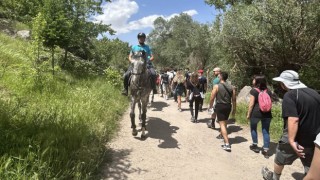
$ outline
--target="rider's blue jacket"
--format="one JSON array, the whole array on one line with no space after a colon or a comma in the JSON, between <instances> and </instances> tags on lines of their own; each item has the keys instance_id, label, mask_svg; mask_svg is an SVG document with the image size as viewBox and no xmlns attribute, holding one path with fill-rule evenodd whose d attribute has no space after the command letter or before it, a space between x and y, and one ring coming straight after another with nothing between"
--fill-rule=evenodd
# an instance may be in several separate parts
<instances>
[{"instance_id":1,"label":"rider's blue jacket","mask_svg":"<svg viewBox=\"0 0 320 180\"><path fill-rule=\"evenodd\" d=\"M131 56L134 55L135 52L141 51L145 51L146 53L146 55L148 59L148 65L149 67L152 66L152 62L150 61L150 57L152 54L152 52L149 46L145 44L143 45L137 44L139 45L136 45L132 46L130 53Z\"/></svg>"}]
</instances>

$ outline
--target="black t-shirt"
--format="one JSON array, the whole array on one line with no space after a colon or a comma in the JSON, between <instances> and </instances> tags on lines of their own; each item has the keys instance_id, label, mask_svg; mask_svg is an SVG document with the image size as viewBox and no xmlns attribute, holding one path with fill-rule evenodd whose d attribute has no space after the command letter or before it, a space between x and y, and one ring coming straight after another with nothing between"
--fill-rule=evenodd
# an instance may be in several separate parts
<instances>
[{"instance_id":1,"label":"black t-shirt","mask_svg":"<svg viewBox=\"0 0 320 180\"><path fill-rule=\"evenodd\" d=\"M252 110L251 117L254 118L272 118L272 114L270 110L270 112L262 112L260 109L258 99L259 93L255 88L251 89L250 94L250 95L254 96L255 100L254 102L254 106ZM267 90L267 92L271 98L272 92L269 90ZM260 91L262 91L261 89Z\"/></svg>"},{"instance_id":2,"label":"black t-shirt","mask_svg":"<svg viewBox=\"0 0 320 180\"><path fill-rule=\"evenodd\" d=\"M169 83L169 75L167 74L163 74L161 75L162 83L167 84Z\"/></svg>"},{"instance_id":3,"label":"black t-shirt","mask_svg":"<svg viewBox=\"0 0 320 180\"><path fill-rule=\"evenodd\" d=\"M315 147L313 142L320 131L320 96L315 90L308 88L302 88L300 89L289 90L284 96L282 106L282 115L284 120L284 124L283 135L280 141L288 142L288 129L287 125L288 117L299 117L299 125L297 134L295 140L300 144L305 147Z\"/></svg>"},{"instance_id":4,"label":"black t-shirt","mask_svg":"<svg viewBox=\"0 0 320 180\"><path fill-rule=\"evenodd\" d=\"M195 87L198 88L199 91L200 89L200 84L198 84L195 86L192 85L190 81L191 80L187 81L187 89L190 90L190 93L195 91L194 90ZM200 91L200 92L201 92L202 91Z\"/></svg>"},{"instance_id":5,"label":"black t-shirt","mask_svg":"<svg viewBox=\"0 0 320 180\"><path fill-rule=\"evenodd\" d=\"M206 77L202 76L200 77L199 77L200 91L204 93L205 93L205 86L204 88L205 84L207 84L207 80Z\"/></svg>"}]
</instances>

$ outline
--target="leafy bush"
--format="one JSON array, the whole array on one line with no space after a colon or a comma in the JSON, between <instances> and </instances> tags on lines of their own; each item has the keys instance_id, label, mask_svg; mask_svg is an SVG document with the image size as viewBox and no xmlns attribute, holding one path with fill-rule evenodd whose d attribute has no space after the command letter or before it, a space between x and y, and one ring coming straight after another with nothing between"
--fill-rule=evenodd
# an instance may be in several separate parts
<instances>
[{"instance_id":1,"label":"leafy bush","mask_svg":"<svg viewBox=\"0 0 320 180\"><path fill-rule=\"evenodd\" d=\"M0 133L0 179L95 179L95 174L104 158L106 149L105 144L114 134L117 129L118 120L128 105L127 98L121 96L118 88L108 83L103 77L78 78L59 70L54 77L45 67L47 62L43 62L38 73L34 67L28 51L25 47L29 47L30 43L5 36L0 33L0 63L5 70L0 79Z\"/></svg>"},{"instance_id":2,"label":"leafy bush","mask_svg":"<svg viewBox=\"0 0 320 180\"><path fill-rule=\"evenodd\" d=\"M115 87L120 88L122 85L122 77L119 71L111 67L109 67L103 72L105 72L107 83L108 83L114 86Z\"/></svg>"}]
</instances>

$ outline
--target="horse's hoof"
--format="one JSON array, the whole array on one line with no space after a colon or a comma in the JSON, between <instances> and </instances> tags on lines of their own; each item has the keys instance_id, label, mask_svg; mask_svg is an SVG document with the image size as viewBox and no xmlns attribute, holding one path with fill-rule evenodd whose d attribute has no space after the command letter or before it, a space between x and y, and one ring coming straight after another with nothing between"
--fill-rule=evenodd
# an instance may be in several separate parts
<instances>
[{"instance_id":1,"label":"horse's hoof","mask_svg":"<svg viewBox=\"0 0 320 180\"><path fill-rule=\"evenodd\" d=\"M134 136L137 136L138 132L135 128L132 132L133 137Z\"/></svg>"},{"instance_id":2,"label":"horse's hoof","mask_svg":"<svg viewBox=\"0 0 320 180\"><path fill-rule=\"evenodd\" d=\"M142 133L141 138L143 140L147 139L146 138L146 135L143 135Z\"/></svg>"}]
</instances>

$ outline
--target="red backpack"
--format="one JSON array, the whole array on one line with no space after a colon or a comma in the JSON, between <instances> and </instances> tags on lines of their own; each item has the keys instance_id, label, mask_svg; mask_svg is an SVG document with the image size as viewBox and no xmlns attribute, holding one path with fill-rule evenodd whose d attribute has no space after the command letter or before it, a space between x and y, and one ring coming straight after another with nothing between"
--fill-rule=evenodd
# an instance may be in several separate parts
<instances>
[{"instance_id":1,"label":"red backpack","mask_svg":"<svg viewBox=\"0 0 320 180\"><path fill-rule=\"evenodd\" d=\"M258 92L259 93L258 98L259 107L262 112L270 112L272 107L272 102L270 97L268 93L267 94L267 89L266 89L262 91L259 90L261 89L255 88Z\"/></svg>"}]
</instances>

